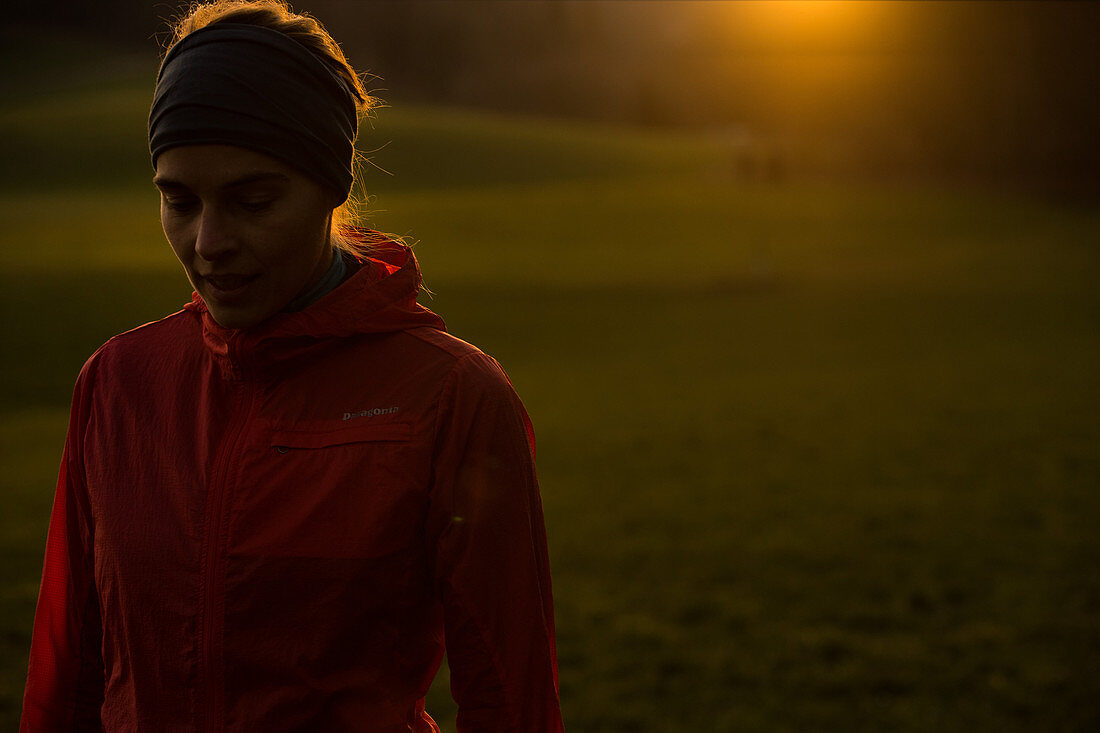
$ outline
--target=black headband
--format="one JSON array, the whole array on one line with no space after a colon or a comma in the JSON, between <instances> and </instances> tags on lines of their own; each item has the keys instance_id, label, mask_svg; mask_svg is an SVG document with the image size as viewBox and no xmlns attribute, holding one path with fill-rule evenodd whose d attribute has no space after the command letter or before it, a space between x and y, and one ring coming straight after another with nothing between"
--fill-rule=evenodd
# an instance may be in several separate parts
<instances>
[{"instance_id":1,"label":"black headband","mask_svg":"<svg viewBox=\"0 0 1100 733\"><path fill-rule=\"evenodd\" d=\"M149 147L155 171L158 155L168 148L192 144L225 144L246 148L278 158L341 193L346 200L352 185L353 144L357 130L357 103L347 83L311 51L279 31L249 24L217 23L190 33L170 49L160 67L149 119Z\"/></svg>"}]
</instances>

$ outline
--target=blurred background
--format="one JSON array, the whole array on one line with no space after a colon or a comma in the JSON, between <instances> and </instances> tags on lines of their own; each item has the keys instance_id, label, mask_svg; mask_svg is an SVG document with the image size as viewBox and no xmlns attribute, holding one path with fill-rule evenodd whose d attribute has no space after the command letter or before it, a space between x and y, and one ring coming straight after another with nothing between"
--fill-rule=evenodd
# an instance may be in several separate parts
<instances>
[{"instance_id":1,"label":"blurred background","mask_svg":"<svg viewBox=\"0 0 1100 733\"><path fill-rule=\"evenodd\" d=\"M412 239L432 294L421 301L444 316L451 331L497 357L510 374L535 424L555 588L563 713L570 731L1093 730L1100 728L1100 265L1099 4L1048 2L647 2L548 0L458 2L315 0L294 5L322 20L388 105L360 132L371 226ZM181 3L61 0L7 9L0 34L0 300L4 333L0 377L0 540L5 574L0 603L0 728L17 721L50 504L73 381L85 358L110 336L178 309L191 292L160 231L144 128L160 47ZM454 730L445 668L429 696L429 711Z\"/></svg>"}]
</instances>

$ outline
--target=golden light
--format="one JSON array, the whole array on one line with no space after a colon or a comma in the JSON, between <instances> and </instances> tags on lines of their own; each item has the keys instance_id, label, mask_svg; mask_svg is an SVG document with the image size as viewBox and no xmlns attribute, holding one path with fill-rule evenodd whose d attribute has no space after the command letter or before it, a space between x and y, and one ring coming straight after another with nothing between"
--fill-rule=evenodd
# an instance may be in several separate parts
<instances>
[{"instance_id":1,"label":"golden light","mask_svg":"<svg viewBox=\"0 0 1100 733\"><path fill-rule=\"evenodd\" d=\"M735 23L743 23L745 33L766 43L793 52L819 50L825 48L838 50L867 39L869 35L879 30L883 16L889 9L891 2L865 0L755 0L750 2L730 3Z\"/></svg>"}]
</instances>

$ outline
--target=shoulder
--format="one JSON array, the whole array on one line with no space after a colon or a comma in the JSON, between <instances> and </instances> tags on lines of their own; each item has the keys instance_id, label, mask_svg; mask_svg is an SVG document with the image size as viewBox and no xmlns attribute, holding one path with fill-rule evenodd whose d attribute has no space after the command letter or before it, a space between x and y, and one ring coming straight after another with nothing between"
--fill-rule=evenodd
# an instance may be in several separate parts
<instances>
[{"instance_id":1,"label":"shoulder","mask_svg":"<svg viewBox=\"0 0 1100 733\"><path fill-rule=\"evenodd\" d=\"M486 356L477 347L442 330L431 327L416 327L401 332L439 352L439 357L452 362L473 354L479 354Z\"/></svg>"},{"instance_id":2,"label":"shoulder","mask_svg":"<svg viewBox=\"0 0 1100 733\"><path fill-rule=\"evenodd\" d=\"M183 343L189 317L185 312L180 311L155 322L149 323L114 336L97 349L84 363L76 380L71 405L70 430L87 424L93 404L108 401L148 381L149 363L157 361L153 354L165 354L160 360L163 364L176 358L175 353L182 351L178 345Z\"/></svg>"},{"instance_id":3,"label":"shoulder","mask_svg":"<svg viewBox=\"0 0 1100 733\"><path fill-rule=\"evenodd\" d=\"M201 343L201 331L194 316L187 311L181 310L159 320L141 325L112 337L96 350L86 362L81 372L81 381L88 381L95 372L126 373L154 363L176 360L185 352L188 342Z\"/></svg>"},{"instance_id":4,"label":"shoulder","mask_svg":"<svg viewBox=\"0 0 1100 733\"><path fill-rule=\"evenodd\" d=\"M450 368L444 380L438 404L437 435L459 440L469 447L479 441L488 441L496 446L495 450L503 450L507 445L534 460L534 431L525 407L504 370L495 359L474 346L451 337L448 347L452 348Z\"/></svg>"},{"instance_id":5,"label":"shoulder","mask_svg":"<svg viewBox=\"0 0 1100 733\"><path fill-rule=\"evenodd\" d=\"M491 356L485 353L477 347L444 331L432 328L414 328L403 332L408 336L415 339L435 352L436 357L445 368L448 383L459 383L467 387L477 387L490 390L503 388L512 392L512 385L499 363Z\"/></svg>"},{"instance_id":6,"label":"shoulder","mask_svg":"<svg viewBox=\"0 0 1100 733\"><path fill-rule=\"evenodd\" d=\"M414 329L425 333L409 333L437 347L441 354L441 361L446 361L446 369L442 376L438 398L439 424L460 428L459 433L473 430L475 424L484 429L498 429L503 422L508 424L509 430L516 429L530 433L530 422L523 404L507 374L497 360L472 344L440 331L431 332L427 329Z\"/></svg>"}]
</instances>

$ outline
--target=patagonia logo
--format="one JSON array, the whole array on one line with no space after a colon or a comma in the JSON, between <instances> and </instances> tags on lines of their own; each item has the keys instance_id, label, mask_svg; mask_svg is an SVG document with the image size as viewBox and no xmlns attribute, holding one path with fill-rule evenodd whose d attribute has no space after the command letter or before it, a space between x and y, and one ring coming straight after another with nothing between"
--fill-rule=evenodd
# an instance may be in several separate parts
<instances>
[{"instance_id":1,"label":"patagonia logo","mask_svg":"<svg viewBox=\"0 0 1100 733\"><path fill-rule=\"evenodd\" d=\"M381 415L397 413L399 408L395 406L386 408L375 408L363 410L355 412L347 412L343 413L343 420L346 421L354 418L365 417L372 417Z\"/></svg>"}]
</instances>

